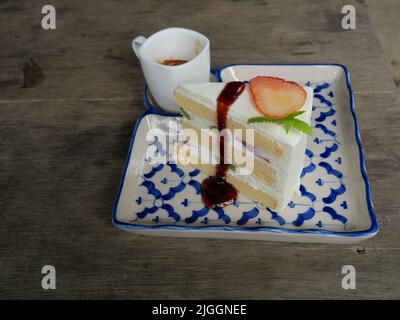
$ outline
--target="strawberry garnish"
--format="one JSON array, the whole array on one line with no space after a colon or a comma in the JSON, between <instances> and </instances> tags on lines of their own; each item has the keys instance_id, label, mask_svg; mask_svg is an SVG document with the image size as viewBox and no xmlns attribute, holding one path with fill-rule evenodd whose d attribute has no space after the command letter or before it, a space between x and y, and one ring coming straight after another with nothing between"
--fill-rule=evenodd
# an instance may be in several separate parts
<instances>
[{"instance_id":1,"label":"strawberry garnish","mask_svg":"<svg viewBox=\"0 0 400 320\"><path fill-rule=\"evenodd\" d=\"M257 109L264 115L278 119L282 119L301 108L304 104L306 99L306 92L302 87L295 83L276 77L258 76L250 80L250 91Z\"/></svg>"}]
</instances>

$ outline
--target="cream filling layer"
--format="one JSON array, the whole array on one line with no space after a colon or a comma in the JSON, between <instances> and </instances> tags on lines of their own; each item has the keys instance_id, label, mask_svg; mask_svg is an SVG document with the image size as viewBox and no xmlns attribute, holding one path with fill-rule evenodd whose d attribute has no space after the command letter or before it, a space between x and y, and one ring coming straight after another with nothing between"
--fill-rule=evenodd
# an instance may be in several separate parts
<instances>
[{"instance_id":1,"label":"cream filling layer","mask_svg":"<svg viewBox=\"0 0 400 320\"><path fill-rule=\"evenodd\" d=\"M253 157L273 168L276 172L276 183L274 187L277 193L285 195L293 192L291 186L296 184L298 189L300 175L300 171L296 180L295 178L298 173L292 173L295 175L292 180L288 177L289 167L288 157L278 159L260 148L254 147L254 145L249 145L245 148L244 148L241 140L235 139L233 142L233 148L240 150L239 152L245 151L246 159L252 160L251 158ZM208 120L197 117L187 110L186 113L190 116L191 120L184 119L183 121L188 121L191 125L200 129L208 129L215 126L215 124L211 124ZM211 151L211 155L218 155L212 159L212 163L215 164L219 163L219 148L217 131L212 131L217 134L211 138L216 140L211 144L209 145L213 147ZM198 157L206 162L205 155L208 152L202 151L202 155ZM249 184L260 189L257 184ZM251 176L251 171L246 174ZM253 177L250 181L255 181ZM289 187L289 191L284 190ZM243 132L242 137L246 136ZM304 157L304 151L303 153L303 159Z\"/></svg>"},{"instance_id":2,"label":"cream filling layer","mask_svg":"<svg viewBox=\"0 0 400 320\"><path fill-rule=\"evenodd\" d=\"M285 208L292 197L294 192L298 192L299 186L299 179L292 188L290 188L285 192L284 192L282 183L278 183L275 187L271 187L271 186L258 179L253 175L249 174L245 175L241 174L237 174L237 170L235 170L230 167L228 170L227 174L235 176L238 179L244 182L256 190L260 190L268 194L277 200L277 206L276 211L281 212ZM188 164L192 161L196 162L199 156L200 158L205 150L198 151L199 146L194 144L186 143L184 147L189 148L190 152L186 153L183 157L181 152L181 157L178 157L178 163L184 164ZM215 158L214 161L217 164L219 159Z\"/></svg>"}]
</instances>

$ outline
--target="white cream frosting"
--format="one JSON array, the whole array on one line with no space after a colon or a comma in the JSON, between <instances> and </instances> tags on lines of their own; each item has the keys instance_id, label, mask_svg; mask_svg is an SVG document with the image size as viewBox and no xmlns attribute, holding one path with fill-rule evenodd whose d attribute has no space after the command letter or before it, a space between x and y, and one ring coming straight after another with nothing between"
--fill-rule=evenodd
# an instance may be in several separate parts
<instances>
[{"instance_id":1,"label":"white cream frosting","mask_svg":"<svg viewBox=\"0 0 400 320\"><path fill-rule=\"evenodd\" d=\"M258 189L265 190L278 199L278 211L283 209L291 199L294 191L298 191L300 180L300 175L303 167L304 155L307 140L307 136L303 133L291 128L287 134L281 125L273 123L261 123L247 124L247 120L252 117L262 116L262 114L257 110L252 101L247 84L246 88L230 108L228 114L229 118L249 128L253 128L261 134L275 141L284 148L283 156L277 157L262 149L256 147L255 151L267 158L277 174L277 182L276 187L272 188L257 180L252 176L238 176L238 178L243 179L250 185ZM217 98L225 85L224 83L183 83L176 90L180 93L202 104L216 113ZM300 111L305 111L297 118L310 124L311 118L313 95L313 89L308 87L303 87L307 94L306 101ZM186 110L193 119L188 121L195 126L201 128L209 128L212 124L206 120L199 118Z\"/></svg>"}]
</instances>

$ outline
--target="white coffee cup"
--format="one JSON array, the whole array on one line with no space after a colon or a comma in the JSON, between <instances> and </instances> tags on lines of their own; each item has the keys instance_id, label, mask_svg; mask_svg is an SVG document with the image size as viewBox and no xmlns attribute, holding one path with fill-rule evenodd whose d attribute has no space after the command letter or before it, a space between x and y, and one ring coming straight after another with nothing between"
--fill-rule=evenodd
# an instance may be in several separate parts
<instances>
[{"instance_id":1,"label":"white coffee cup","mask_svg":"<svg viewBox=\"0 0 400 320\"><path fill-rule=\"evenodd\" d=\"M161 30L155 33L148 38L141 36L135 38L132 42L133 49L140 62L145 79L153 97L159 106L164 110L170 112L179 112L179 108L176 104L173 96L173 92L180 83L187 82L208 82L210 75L210 47L208 38L202 34L192 30L174 27ZM159 63L168 59L172 59L187 60L188 62L174 66L164 65Z\"/></svg>"}]
</instances>

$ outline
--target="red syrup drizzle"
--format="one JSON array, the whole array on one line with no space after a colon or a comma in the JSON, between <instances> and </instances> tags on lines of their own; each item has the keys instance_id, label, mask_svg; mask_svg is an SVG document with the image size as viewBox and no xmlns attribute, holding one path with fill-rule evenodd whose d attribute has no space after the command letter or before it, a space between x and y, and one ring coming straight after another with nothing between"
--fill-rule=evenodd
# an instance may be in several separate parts
<instances>
[{"instance_id":1,"label":"red syrup drizzle","mask_svg":"<svg viewBox=\"0 0 400 320\"><path fill-rule=\"evenodd\" d=\"M201 185L202 202L209 208L218 207L222 207L232 203L233 201L237 199L237 191L233 185L226 181L226 175L229 165L224 163L224 154L225 144L223 135L220 135L219 147L220 161L216 169L216 175L206 178ZM245 89L245 85L243 82L236 81L227 83L217 99L217 116L218 130L221 131L226 128L227 116L229 110L231 106Z\"/></svg>"}]
</instances>

